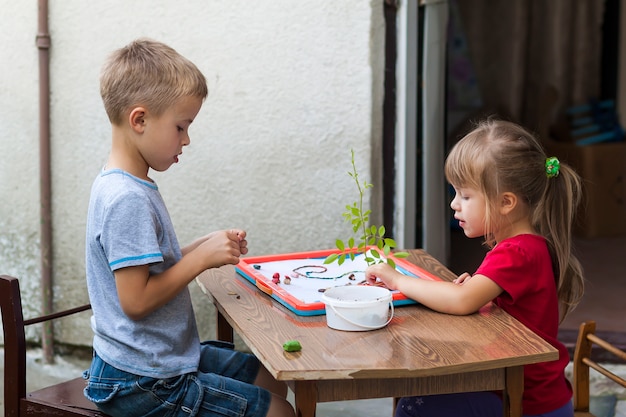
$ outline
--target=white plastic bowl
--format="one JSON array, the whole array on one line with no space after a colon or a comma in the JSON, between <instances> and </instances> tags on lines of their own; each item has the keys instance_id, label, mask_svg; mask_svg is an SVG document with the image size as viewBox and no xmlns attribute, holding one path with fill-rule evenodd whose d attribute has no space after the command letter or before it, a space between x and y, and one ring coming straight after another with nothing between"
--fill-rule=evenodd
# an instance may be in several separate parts
<instances>
[{"instance_id":1,"label":"white plastic bowl","mask_svg":"<svg viewBox=\"0 0 626 417\"><path fill-rule=\"evenodd\" d=\"M379 329L387 325L393 317L393 312L392 294L388 289L374 286L353 285L351 286L340 286L327 289L322 296L322 301L325 305L327 324L330 328L348 331L362 331Z\"/></svg>"}]
</instances>

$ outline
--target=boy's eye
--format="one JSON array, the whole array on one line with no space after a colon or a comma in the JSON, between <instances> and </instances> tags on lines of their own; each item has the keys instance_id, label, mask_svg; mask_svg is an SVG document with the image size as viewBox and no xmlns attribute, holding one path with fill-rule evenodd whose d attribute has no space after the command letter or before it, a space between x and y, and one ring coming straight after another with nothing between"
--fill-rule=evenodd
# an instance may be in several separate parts
<instances>
[{"instance_id":1,"label":"boy's eye","mask_svg":"<svg viewBox=\"0 0 626 417\"><path fill-rule=\"evenodd\" d=\"M177 130L180 132L184 131L184 128L183 128L179 126L177 126Z\"/></svg>"}]
</instances>

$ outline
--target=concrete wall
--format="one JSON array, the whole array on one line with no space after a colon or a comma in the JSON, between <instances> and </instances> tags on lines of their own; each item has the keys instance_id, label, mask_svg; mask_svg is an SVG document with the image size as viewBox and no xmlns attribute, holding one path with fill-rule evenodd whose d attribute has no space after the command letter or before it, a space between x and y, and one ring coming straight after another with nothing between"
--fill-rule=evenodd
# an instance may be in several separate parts
<instances>
[{"instance_id":1,"label":"concrete wall","mask_svg":"<svg viewBox=\"0 0 626 417\"><path fill-rule=\"evenodd\" d=\"M53 247L54 308L58 309L87 301L84 273L84 231L90 184L106 160L111 132L99 95L98 77L102 62L111 51L142 35L166 42L196 63L208 79L210 94L190 131L192 144L186 148L180 163L163 173L152 173L167 203L182 245L204 232L237 226L248 230L250 255L332 248L336 238L347 238L351 229L340 217L345 205L357 200L357 191L346 172L350 169L350 149L354 147L360 175L375 184L370 202L375 223L380 216L380 152L382 120L384 40L383 0L332 0L192 0L181 2L158 0L66 0L49 2L49 22L51 38L51 84ZM20 277L27 314L37 312L40 304L38 99L37 0L0 0L0 196L0 272ZM56 327L59 342L89 346L92 340L87 314ZM213 337L212 308L192 282L196 312L205 337Z\"/></svg>"}]
</instances>

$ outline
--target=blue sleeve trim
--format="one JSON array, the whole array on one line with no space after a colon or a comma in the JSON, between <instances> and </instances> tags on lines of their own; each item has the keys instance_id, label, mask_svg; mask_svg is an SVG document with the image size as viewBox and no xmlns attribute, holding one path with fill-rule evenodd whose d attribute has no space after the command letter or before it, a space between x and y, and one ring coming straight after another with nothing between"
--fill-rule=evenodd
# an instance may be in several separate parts
<instances>
[{"instance_id":1,"label":"blue sleeve trim","mask_svg":"<svg viewBox=\"0 0 626 417\"><path fill-rule=\"evenodd\" d=\"M163 255L160 253L154 253L150 254L146 254L138 256L121 258L121 259L114 261L109 263L109 266L112 267L118 264L125 262L144 259L158 257L160 258Z\"/></svg>"}]
</instances>

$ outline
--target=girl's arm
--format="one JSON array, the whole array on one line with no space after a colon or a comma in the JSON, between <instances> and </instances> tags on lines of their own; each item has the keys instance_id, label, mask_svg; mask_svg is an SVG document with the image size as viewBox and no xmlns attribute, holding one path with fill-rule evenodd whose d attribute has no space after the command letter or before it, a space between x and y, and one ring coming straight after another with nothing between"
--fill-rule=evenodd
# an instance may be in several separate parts
<instances>
[{"instance_id":1,"label":"girl's arm","mask_svg":"<svg viewBox=\"0 0 626 417\"><path fill-rule=\"evenodd\" d=\"M190 245L180 261L162 273L155 275L150 275L148 265L122 268L114 272L119 300L124 313L134 320L139 320L164 305L171 300L199 274L209 268L238 263L240 255L247 253L247 243L245 239L245 232L236 230L216 232L199 239Z\"/></svg>"},{"instance_id":2,"label":"girl's arm","mask_svg":"<svg viewBox=\"0 0 626 417\"><path fill-rule=\"evenodd\" d=\"M503 289L485 275L475 275L470 279L465 279L461 285L453 282L439 281L433 281L407 276L392 268L388 264L381 263L369 267L366 272L366 278L371 284L381 280L390 290L398 290L406 296L434 310L445 313L457 315L465 315L473 313L502 293Z\"/></svg>"}]
</instances>

